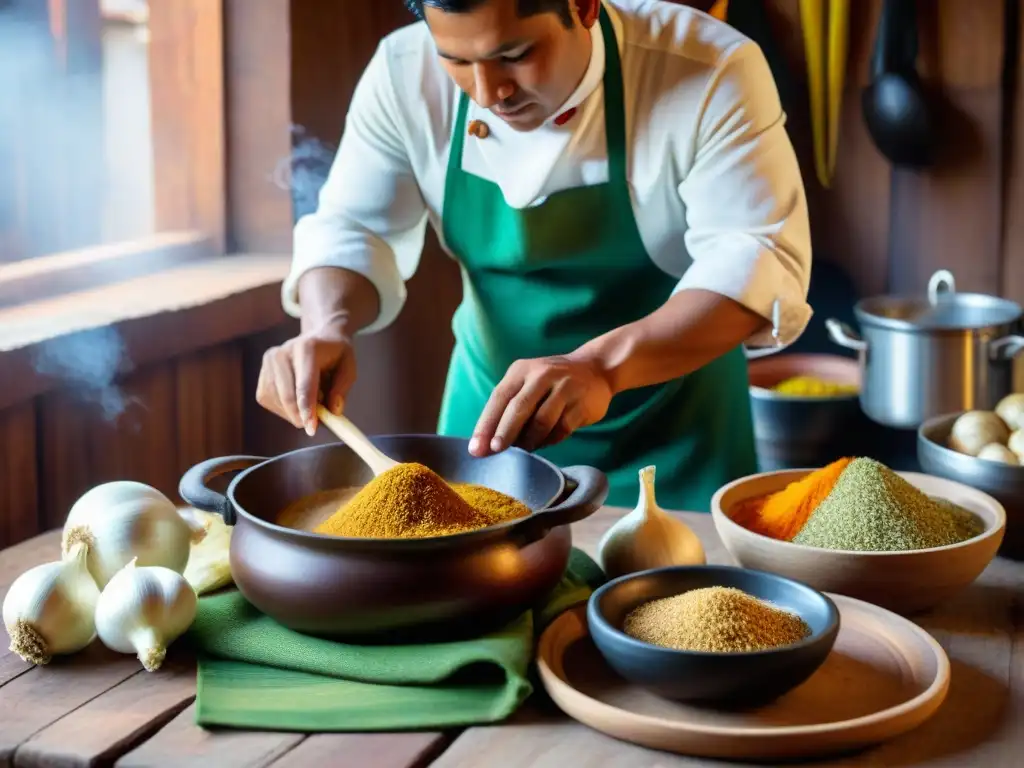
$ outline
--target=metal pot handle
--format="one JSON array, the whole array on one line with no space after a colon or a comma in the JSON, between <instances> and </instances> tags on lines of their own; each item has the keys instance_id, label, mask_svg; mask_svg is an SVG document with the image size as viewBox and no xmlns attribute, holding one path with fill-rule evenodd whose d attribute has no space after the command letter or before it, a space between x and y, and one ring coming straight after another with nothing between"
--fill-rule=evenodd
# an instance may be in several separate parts
<instances>
[{"instance_id":1,"label":"metal pot handle","mask_svg":"<svg viewBox=\"0 0 1024 768\"><path fill-rule=\"evenodd\" d=\"M839 346L859 352L864 352L867 348L867 343L849 326L836 319L830 318L825 320L825 325L831 340Z\"/></svg>"},{"instance_id":2,"label":"metal pot handle","mask_svg":"<svg viewBox=\"0 0 1024 768\"><path fill-rule=\"evenodd\" d=\"M989 347L989 356L992 361L1007 361L1013 359L1024 350L1024 336L1016 335L1011 335L990 342Z\"/></svg>"},{"instance_id":3,"label":"metal pot handle","mask_svg":"<svg viewBox=\"0 0 1024 768\"><path fill-rule=\"evenodd\" d=\"M578 522L588 517L601 508L607 498L609 491L608 479L604 472L590 466L573 466L560 469L566 479L575 486L565 500L555 506L536 512L515 525L512 532L516 537L525 538L527 543L541 539L550 529Z\"/></svg>"},{"instance_id":4,"label":"metal pot handle","mask_svg":"<svg viewBox=\"0 0 1024 768\"><path fill-rule=\"evenodd\" d=\"M935 272L931 277L928 284L928 297L930 305L935 305L938 301L941 294L948 293L956 293L956 287L955 278L949 270L942 269Z\"/></svg>"},{"instance_id":5,"label":"metal pot handle","mask_svg":"<svg viewBox=\"0 0 1024 768\"><path fill-rule=\"evenodd\" d=\"M234 525L237 517L233 506L226 496L208 487L207 483L217 477L233 471L246 469L268 461L265 457L237 455L210 459L200 463L187 470L180 480L178 491L180 497L191 506L204 511L221 515L227 525Z\"/></svg>"}]
</instances>

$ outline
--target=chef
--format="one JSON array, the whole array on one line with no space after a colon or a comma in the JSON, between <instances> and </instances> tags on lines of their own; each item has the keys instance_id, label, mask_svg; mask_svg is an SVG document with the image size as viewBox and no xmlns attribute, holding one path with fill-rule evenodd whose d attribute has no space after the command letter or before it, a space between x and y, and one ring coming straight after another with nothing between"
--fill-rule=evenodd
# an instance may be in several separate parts
<instances>
[{"instance_id":1,"label":"chef","mask_svg":"<svg viewBox=\"0 0 1024 768\"><path fill-rule=\"evenodd\" d=\"M295 227L293 267L283 286L284 308L301 319L301 335L266 353L256 395L263 406L312 434L318 395L337 413L357 373L351 338L385 328L398 317L430 223L462 270L464 295L453 321L455 340L437 432L470 439L469 451L480 458L517 445L561 465L590 464L608 473L611 505L635 504L638 469L656 465L659 503L675 509L707 510L712 492L728 481L756 471L746 353L778 351L799 337L812 315L807 303L811 250L805 192L772 75L760 48L734 29L692 8L654 0L407 0L421 20L383 39L354 92L342 140L315 212L301 218Z\"/></svg>"}]
</instances>

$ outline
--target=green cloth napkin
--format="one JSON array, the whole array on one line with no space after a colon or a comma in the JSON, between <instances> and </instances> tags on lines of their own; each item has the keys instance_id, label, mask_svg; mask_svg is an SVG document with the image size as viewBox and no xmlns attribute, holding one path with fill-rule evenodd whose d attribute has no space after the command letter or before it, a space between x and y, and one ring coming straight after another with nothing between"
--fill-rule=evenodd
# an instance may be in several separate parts
<instances>
[{"instance_id":1,"label":"green cloth napkin","mask_svg":"<svg viewBox=\"0 0 1024 768\"><path fill-rule=\"evenodd\" d=\"M565 576L543 604L524 614L502 630L477 639L424 645L365 646L345 644L295 633L261 614L236 591L201 598L196 619L186 638L198 652L196 719L198 725L286 731L383 731L442 728L500 721L511 715L534 690L527 677L537 634L565 609L584 601L605 578L597 564L581 551L574 549Z\"/></svg>"}]
</instances>

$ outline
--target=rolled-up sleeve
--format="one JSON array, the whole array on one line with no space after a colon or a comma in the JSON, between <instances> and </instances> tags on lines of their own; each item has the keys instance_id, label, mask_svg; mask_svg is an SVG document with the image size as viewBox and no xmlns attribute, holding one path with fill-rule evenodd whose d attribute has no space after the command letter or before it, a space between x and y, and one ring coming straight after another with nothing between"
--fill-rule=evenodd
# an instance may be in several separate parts
<instances>
[{"instance_id":1,"label":"rolled-up sleeve","mask_svg":"<svg viewBox=\"0 0 1024 768\"><path fill-rule=\"evenodd\" d=\"M385 40L378 48L354 91L341 142L327 178L319 194L317 211L302 217L295 226L293 263L281 290L284 311L297 318L301 313L297 284L304 273L318 267L342 267L364 275L375 286L380 298L380 315L362 331L368 333L387 327L398 315L406 299L405 281L413 275L421 257L427 223L427 209L411 167L391 76Z\"/></svg>"},{"instance_id":2,"label":"rolled-up sleeve","mask_svg":"<svg viewBox=\"0 0 1024 768\"><path fill-rule=\"evenodd\" d=\"M676 289L706 289L731 298L774 324L746 341L748 347L784 347L801 336L813 314L807 300L811 270L812 250L805 191L798 162L785 128L785 119L774 80L759 46L747 42L731 52L719 66L705 93L692 151L692 163L678 189L686 207L688 228L685 240L692 262Z\"/></svg>"}]
</instances>

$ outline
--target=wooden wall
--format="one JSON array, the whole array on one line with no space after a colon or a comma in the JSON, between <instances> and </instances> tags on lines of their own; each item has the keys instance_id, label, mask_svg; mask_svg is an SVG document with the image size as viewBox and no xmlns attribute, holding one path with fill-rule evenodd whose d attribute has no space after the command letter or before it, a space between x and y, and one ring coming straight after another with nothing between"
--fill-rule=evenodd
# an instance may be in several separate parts
<instances>
[{"instance_id":1,"label":"wooden wall","mask_svg":"<svg viewBox=\"0 0 1024 768\"><path fill-rule=\"evenodd\" d=\"M931 274L940 267L953 270L960 289L999 293L1024 301L1024 231L1015 228L1007 212L1014 210L1024 174L1017 149L1024 114L1015 117L1013 107L1020 98L1018 72L1020 68L1018 0L919 0L920 72L935 101L940 153L937 164L924 173L892 168L870 141L861 113L861 92L868 81L868 63L882 0L859 0L851 5L850 49L835 181L831 190L821 188L813 169L807 101L806 71L797 0L774 0L768 5L772 13L772 33L784 50L797 97L787 106L792 136L801 157L810 204L817 259L842 265L865 295L883 292L922 292Z\"/></svg>"},{"instance_id":2,"label":"wooden wall","mask_svg":"<svg viewBox=\"0 0 1024 768\"><path fill-rule=\"evenodd\" d=\"M147 483L174 497L180 476L188 467L209 457L241 453L245 443L246 384L243 375L253 356L258 362L263 350L242 341L217 346L141 368L102 391L85 391L72 387L54 391L0 412L0 547L15 543L41 531L61 526L73 502L93 485L113 480L130 479Z\"/></svg>"}]
</instances>

